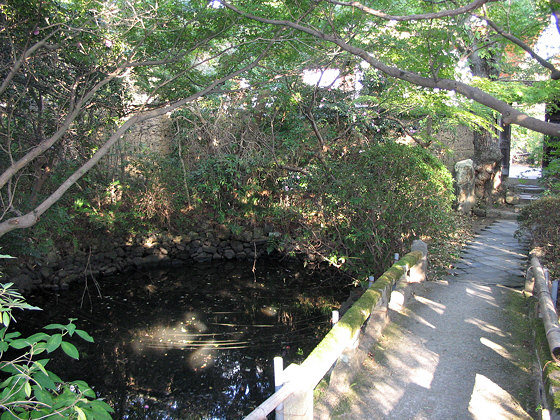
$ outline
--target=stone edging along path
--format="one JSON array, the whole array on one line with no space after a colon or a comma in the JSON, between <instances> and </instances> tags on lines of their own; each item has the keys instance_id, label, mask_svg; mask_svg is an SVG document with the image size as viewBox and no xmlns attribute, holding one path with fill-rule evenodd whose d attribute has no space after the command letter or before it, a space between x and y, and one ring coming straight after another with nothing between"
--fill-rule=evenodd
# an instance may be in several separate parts
<instances>
[{"instance_id":1,"label":"stone edging along path","mask_svg":"<svg viewBox=\"0 0 560 420\"><path fill-rule=\"evenodd\" d=\"M327 392L317 400L315 418L364 419L531 419L535 410L533 360L522 294L527 254L526 243L520 243L513 236L517 228L517 222L509 220L500 220L485 228L465 250L453 273L443 281L425 283L417 289L407 308L389 314L392 321L370 353L349 392L342 396Z\"/></svg>"}]
</instances>

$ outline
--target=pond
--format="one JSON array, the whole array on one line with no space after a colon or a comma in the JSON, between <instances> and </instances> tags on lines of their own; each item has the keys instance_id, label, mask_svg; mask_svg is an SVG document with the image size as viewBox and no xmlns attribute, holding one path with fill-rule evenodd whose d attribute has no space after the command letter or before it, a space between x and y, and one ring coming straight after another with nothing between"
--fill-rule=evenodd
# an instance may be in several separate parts
<instances>
[{"instance_id":1,"label":"pond","mask_svg":"<svg viewBox=\"0 0 560 420\"><path fill-rule=\"evenodd\" d=\"M272 358L279 355L283 356L285 365L303 360L330 328L331 309L338 307L347 294L344 281L325 270L310 272L294 262L282 263L275 260L264 259L255 264L244 262L189 266L163 270L141 271L95 281L91 279L66 291L34 294L28 298L29 302L42 308L41 312L29 311L24 324L34 333L47 323L66 323L69 317L78 318L78 327L89 332L96 339L94 344L73 340L82 354L79 361L74 361L63 355L53 356L49 368L66 380L83 379L114 407L116 419L229 419L243 417L273 393Z\"/></svg>"}]
</instances>

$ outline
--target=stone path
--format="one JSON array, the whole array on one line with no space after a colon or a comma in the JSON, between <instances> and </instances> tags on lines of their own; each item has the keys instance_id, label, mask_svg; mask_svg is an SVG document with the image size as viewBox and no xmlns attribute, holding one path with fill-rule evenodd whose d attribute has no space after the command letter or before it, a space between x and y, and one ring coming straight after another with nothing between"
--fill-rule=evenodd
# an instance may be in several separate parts
<instances>
[{"instance_id":1,"label":"stone path","mask_svg":"<svg viewBox=\"0 0 560 420\"><path fill-rule=\"evenodd\" d=\"M406 309L399 313L391 313L392 320L348 394L338 398L331 404L328 400L319 402L316 418L361 419L532 419L533 389L531 339L519 290L523 287L527 248L513 237L518 222L502 219L494 223L481 232L464 252L452 275L442 282L427 282L416 294Z\"/></svg>"}]
</instances>

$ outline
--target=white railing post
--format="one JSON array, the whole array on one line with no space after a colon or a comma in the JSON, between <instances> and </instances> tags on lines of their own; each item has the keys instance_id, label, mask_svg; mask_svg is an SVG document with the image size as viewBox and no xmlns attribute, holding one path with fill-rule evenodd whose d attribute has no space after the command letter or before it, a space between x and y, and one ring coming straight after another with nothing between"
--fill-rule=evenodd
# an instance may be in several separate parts
<instances>
[{"instance_id":1,"label":"white railing post","mask_svg":"<svg viewBox=\"0 0 560 420\"><path fill-rule=\"evenodd\" d=\"M274 372L275 392L278 392L284 383L284 376L283 361L282 357L278 356L274 358ZM276 407L275 412L275 416L276 420L284 420L284 410L283 412L284 407L283 402Z\"/></svg>"},{"instance_id":2,"label":"white railing post","mask_svg":"<svg viewBox=\"0 0 560 420\"><path fill-rule=\"evenodd\" d=\"M287 381L294 382L299 385L297 390L284 400L284 420L313 420L313 387L308 386L308 381L302 376L301 367L296 364L292 364L284 371Z\"/></svg>"},{"instance_id":3,"label":"white railing post","mask_svg":"<svg viewBox=\"0 0 560 420\"><path fill-rule=\"evenodd\" d=\"M333 310L332 312L332 316L331 321L332 325L335 325L339 320L339 311L337 310Z\"/></svg>"},{"instance_id":4,"label":"white railing post","mask_svg":"<svg viewBox=\"0 0 560 420\"><path fill-rule=\"evenodd\" d=\"M263 420L283 402L283 417L276 417L285 420L313 420L313 390L328 371L332 369L336 361L351 354L350 362L359 365L362 352L356 348L359 342L360 332L366 324L366 335L371 337L378 336L387 321L387 306L391 291L387 280L391 283L400 283L403 292L410 291L405 283L425 281L426 277L427 259L427 245L418 239L412 245L412 251L420 251L422 256L419 260L418 253L410 257L406 256L406 264L399 264L404 271L410 271L410 277L397 279L393 270L388 270L386 274L387 278L383 283L371 285L377 291L373 295L367 291L349 310L353 317L347 318L349 322L341 328L337 325L339 315L338 311L333 311L332 316L333 328L318 346L304 361L301 366L293 364L282 370L283 361L275 361L275 384L276 392L249 414L244 420ZM330 388L336 381L336 374L331 379ZM416 262L412 267L408 267L412 260ZM340 375L343 379L349 376ZM375 295L374 302L370 300ZM372 284L374 279L370 277ZM336 372L337 367L332 372Z\"/></svg>"}]
</instances>

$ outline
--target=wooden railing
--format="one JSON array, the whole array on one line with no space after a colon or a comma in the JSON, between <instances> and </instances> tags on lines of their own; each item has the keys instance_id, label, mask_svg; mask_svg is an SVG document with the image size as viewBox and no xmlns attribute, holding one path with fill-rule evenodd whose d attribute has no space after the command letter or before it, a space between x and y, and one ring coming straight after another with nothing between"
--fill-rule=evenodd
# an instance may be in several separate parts
<instances>
[{"instance_id":1,"label":"wooden railing","mask_svg":"<svg viewBox=\"0 0 560 420\"><path fill-rule=\"evenodd\" d=\"M560 360L560 326L556 309L555 300L551 294L552 284L547 278L538 258L534 253L531 253L531 261L527 276L525 290L533 294L538 300L538 307L540 315L542 318L551 355L558 363Z\"/></svg>"},{"instance_id":2,"label":"wooden railing","mask_svg":"<svg viewBox=\"0 0 560 420\"><path fill-rule=\"evenodd\" d=\"M556 306L557 291L558 281L550 282L546 270L541 265L534 250L531 254L531 260L526 279L525 288L525 293L536 298L529 306L537 309L533 312L536 317L533 321L534 327L534 337L535 351L538 367L536 371L540 372L538 380L537 404L540 408L539 418L560 419L560 328ZM554 282L556 287L553 287Z\"/></svg>"},{"instance_id":3,"label":"wooden railing","mask_svg":"<svg viewBox=\"0 0 560 420\"><path fill-rule=\"evenodd\" d=\"M410 252L397 262L370 286L335 325L304 361L301 365L291 364L287 369L277 372L277 391L247 416L245 420L265 419L268 414L275 410L277 420L313 419L313 391L316 386L341 356L350 349L356 348L360 338L360 333L365 323L386 323L386 315L379 317L372 316L375 312L386 313L393 293L398 305L403 305L406 299L408 284L421 282L426 278L427 258L427 245L421 241L415 241ZM379 326L367 325L374 328Z\"/></svg>"}]
</instances>

